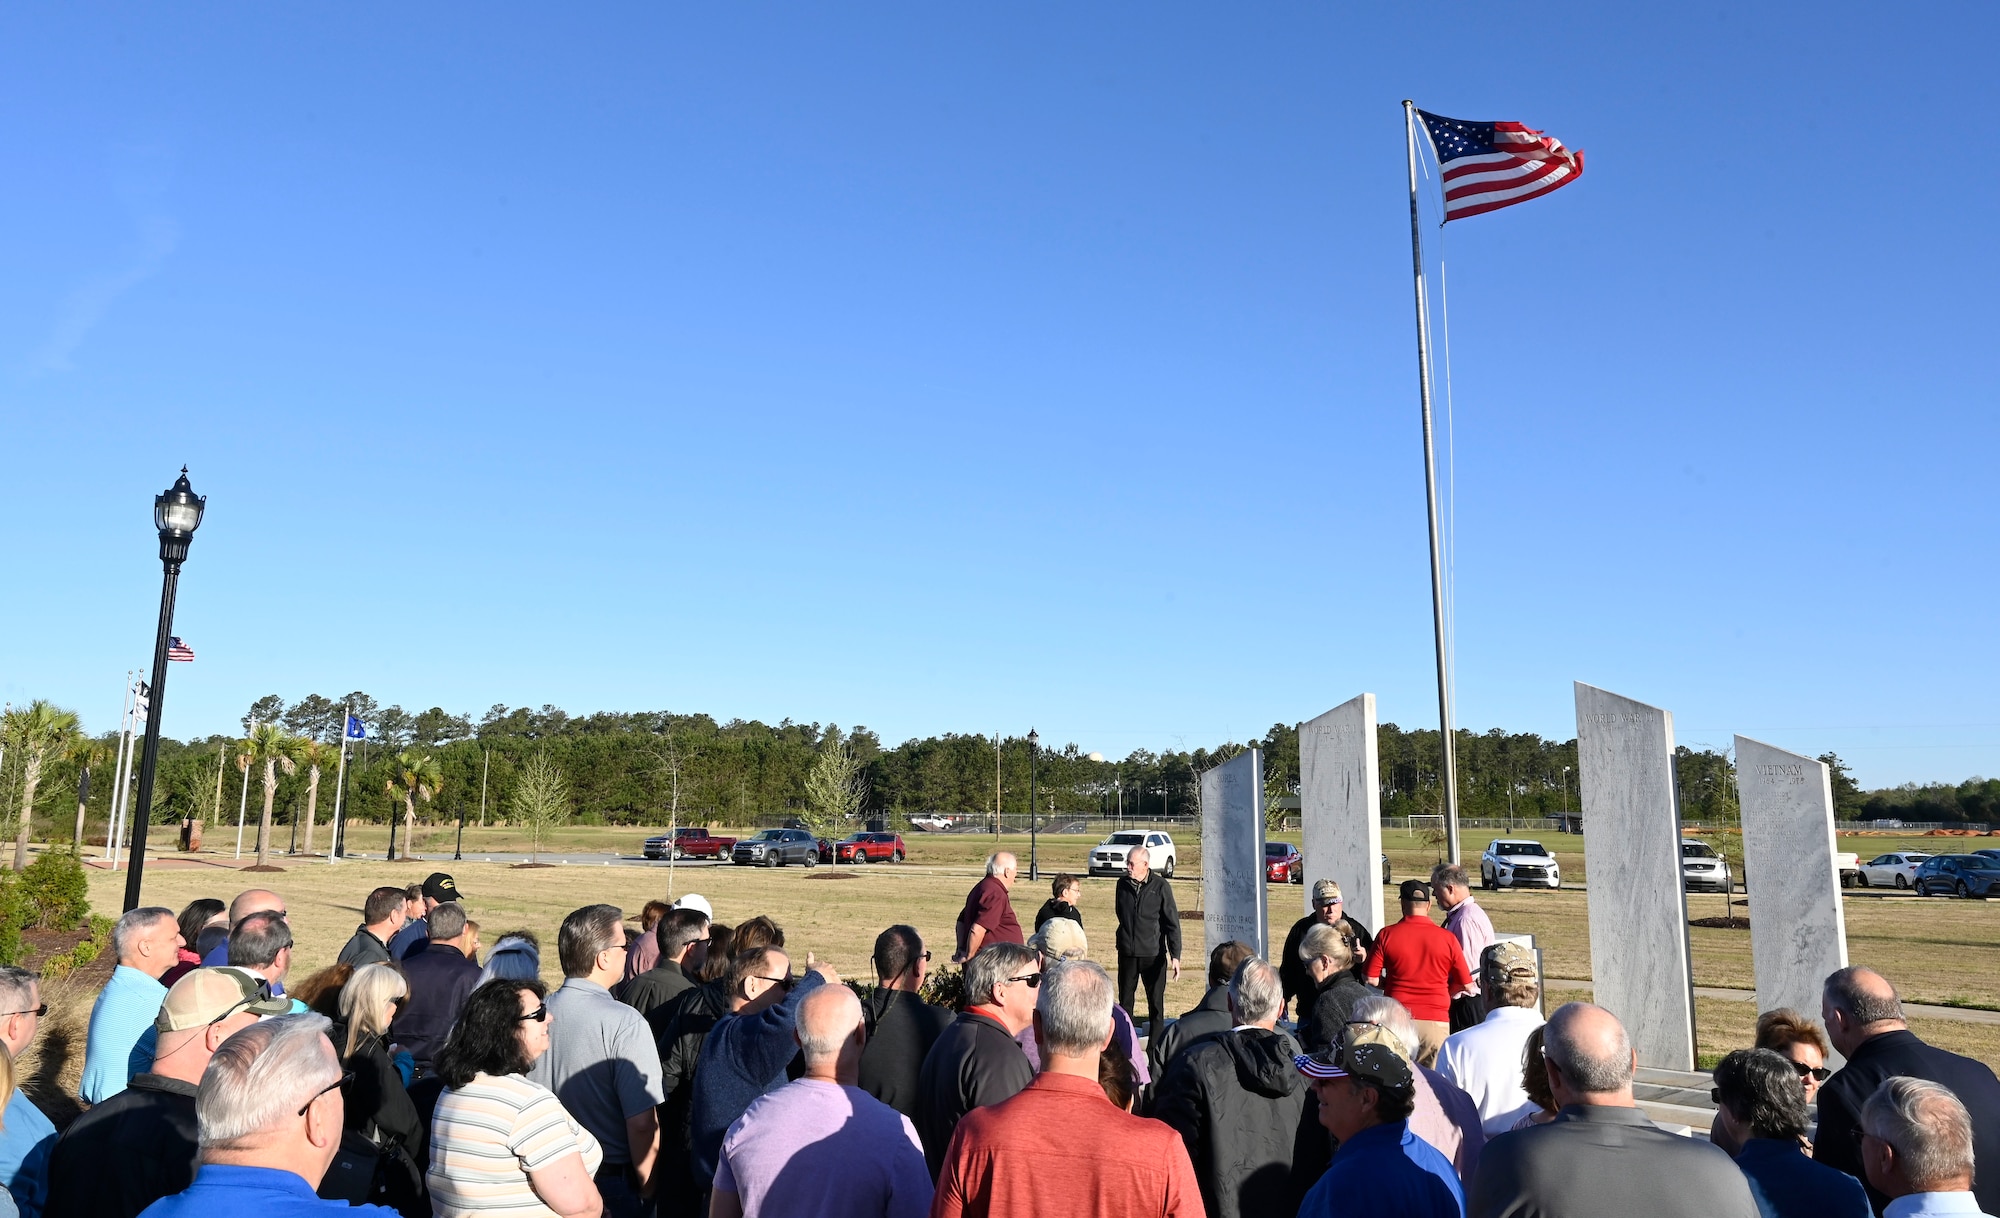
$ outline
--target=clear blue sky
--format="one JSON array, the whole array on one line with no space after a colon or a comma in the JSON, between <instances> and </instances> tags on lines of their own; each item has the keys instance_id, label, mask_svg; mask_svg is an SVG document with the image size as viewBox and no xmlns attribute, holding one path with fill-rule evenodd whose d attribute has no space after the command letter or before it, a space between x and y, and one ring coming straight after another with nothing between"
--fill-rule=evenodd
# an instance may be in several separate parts
<instances>
[{"instance_id":1,"label":"clear blue sky","mask_svg":"<svg viewBox=\"0 0 2000 1218\"><path fill-rule=\"evenodd\" d=\"M865 723L888 737L1002 729L1115 753L1244 738L1372 689L1387 720L1434 724L1400 98L1457 118L1522 120L1589 152L1585 178L1548 199L1450 226L1460 725L1573 735L1573 678L1672 708L1684 743L1725 746L1735 730L1810 753L1838 749L1869 785L2000 772L1992 470L1996 435L1994 170L1975 127L1998 108L1992 6L1528 7L1195 6L363 6L308 14L257 7L16 6L0 14L0 416L7 490L0 695L53 698L112 728L123 671L148 664L159 576L149 501L185 461L211 506L185 573L178 628L201 658L173 669L166 732L230 731L253 697L364 689L387 703L478 712L495 702Z\"/></svg>"}]
</instances>

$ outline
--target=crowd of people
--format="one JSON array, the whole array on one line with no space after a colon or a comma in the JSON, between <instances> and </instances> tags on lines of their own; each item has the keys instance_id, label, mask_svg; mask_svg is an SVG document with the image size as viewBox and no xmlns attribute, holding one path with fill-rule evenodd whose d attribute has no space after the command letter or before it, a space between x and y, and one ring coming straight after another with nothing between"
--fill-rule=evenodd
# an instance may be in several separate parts
<instances>
[{"instance_id":1,"label":"crowd of people","mask_svg":"<svg viewBox=\"0 0 2000 1218\"><path fill-rule=\"evenodd\" d=\"M1657 1126L1634 1099L1635 1052L1618 1015L1585 1002L1544 1010L1537 959L1516 940L1498 940L1458 866L1400 886L1400 920L1371 932L1346 911L1338 885L1320 880L1277 961L1238 941L1211 945L1202 1000L1172 1021L1163 1010L1164 979L1179 972L1182 943L1173 889L1137 848L1118 883L1113 967L1092 960L1073 876L1058 876L1031 929L1013 914L1018 862L998 851L959 915L951 956L964 970L956 1010L925 1000L933 951L909 924L876 933L867 982L851 985L765 915L724 925L700 895L647 904L634 933L620 907L594 903L570 912L555 935L556 989L541 981L543 942L530 930L502 932L481 960L481 931L449 874L366 894L361 923L328 969L293 980L289 911L275 891L126 912L111 934L116 967L91 1012L82 1075L86 1110L61 1133L13 1083L12 1062L33 1042L46 1011L34 973L0 967L0 1214L61 1218L275 1218L353 1209L380 1218L558 1215L562 1218L1044 1218L1048 1214L1230 1218L1497 1218L1623 1214L1782 1218L2000 1214L2000 1080L1983 1064L1927 1045L1908 1029L1894 987L1867 967L1828 976L1818 1021L1785 1009L1762 1015L1754 1043L1714 1067L1714 1127L1695 1132Z\"/></svg>"}]
</instances>

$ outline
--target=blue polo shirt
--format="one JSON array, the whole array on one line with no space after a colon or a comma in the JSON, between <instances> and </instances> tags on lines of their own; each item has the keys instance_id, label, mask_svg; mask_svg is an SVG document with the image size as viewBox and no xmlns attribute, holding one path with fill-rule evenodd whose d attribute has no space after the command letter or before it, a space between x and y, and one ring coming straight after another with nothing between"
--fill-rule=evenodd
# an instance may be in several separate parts
<instances>
[{"instance_id":1,"label":"blue polo shirt","mask_svg":"<svg viewBox=\"0 0 2000 1218\"><path fill-rule=\"evenodd\" d=\"M1464 1196L1452 1164L1440 1152L1408 1131L1407 1121L1374 1125L1342 1143L1329 1167L1307 1195L1299 1211L1300 1218L1333 1218L1347 1214L1370 1218L1464 1218Z\"/></svg>"},{"instance_id":2,"label":"blue polo shirt","mask_svg":"<svg viewBox=\"0 0 2000 1218\"><path fill-rule=\"evenodd\" d=\"M1862 1184L1852 1176L1807 1157L1795 1142L1766 1138L1748 1138L1736 1158L1762 1218L1870 1218L1871 1206Z\"/></svg>"},{"instance_id":3,"label":"blue polo shirt","mask_svg":"<svg viewBox=\"0 0 2000 1218\"><path fill-rule=\"evenodd\" d=\"M11 1195L23 1218L40 1218L47 1194L50 1159L58 1134L50 1121L18 1088L9 1099L0 1118L0 1183Z\"/></svg>"},{"instance_id":4,"label":"blue polo shirt","mask_svg":"<svg viewBox=\"0 0 2000 1218\"><path fill-rule=\"evenodd\" d=\"M157 1200L141 1212L141 1218L289 1218L337 1213L365 1218L400 1218L396 1210L376 1205L349 1206L345 1201L321 1199L304 1179L293 1172L269 1168L207 1164L198 1166L193 1183L183 1192Z\"/></svg>"},{"instance_id":5,"label":"blue polo shirt","mask_svg":"<svg viewBox=\"0 0 2000 1218\"><path fill-rule=\"evenodd\" d=\"M157 1038L154 1024L168 991L159 981L136 969L119 964L94 1004L88 1026L85 1063L79 1089L82 1099L96 1105L125 1089L131 1077L150 1068Z\"/></svg>"}]
</instances>

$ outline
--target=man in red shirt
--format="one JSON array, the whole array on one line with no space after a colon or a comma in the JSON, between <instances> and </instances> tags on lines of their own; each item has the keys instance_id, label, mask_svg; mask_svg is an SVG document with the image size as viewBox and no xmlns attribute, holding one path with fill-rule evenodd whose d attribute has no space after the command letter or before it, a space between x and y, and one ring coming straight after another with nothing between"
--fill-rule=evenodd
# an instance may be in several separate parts
<instances>
[{"instance_id":1,"label":"man in red shirt","mask_svg":"<svg viewBox=\"0 0 2000 1218\"><path fill-rule=\"evenodd\" d=\"M939 1178L930 1218L1036 1218L1072 1214L1106 1218L1202 1218L1205 1209L1185 1143L1173 1129L1160 1121L1132 1116L1111 1104L1097 1081L1100 1055L1112 1040L1114 989L1111 978L1095 962L1065 961L1043 975L1033 1019L1043 1072L1011 1099L969 1112L956 1126Z\"/></svg>"},{"instance_id":2,"label":"man in red shirt","mask_svg":"<svg viewBox=\"0 0 2000 1218\"><path fill-rule=\"evenodd\" d=\"M1470 985L1470 975L1459 940L1429 919L1431 892L1423 881L1407 880L1400 886L1402 920L1380 932L1376 951L1367 959L1367 978L1408 1009L1420 1035L1419 1064L1431 1066L1450 1031L1449 1018L1451 995Z\"/></svg>"},{"instance_id":3,"label":"man in red shirt","mask_svg":"<svg viewBox=\"0 0 2000 1218\"><path fill-rule=\"evenodd\" d=\"M956 924L956 950L951 963L963 964L987 944L999 942L1021 944L1025 942L1023 931L1012 908L1009 893L1016 881L1018 873L1017 861L1013 853L1002 851L990 855L986 865L986 876L972 888Z\"/></svg>"}]
</instances>

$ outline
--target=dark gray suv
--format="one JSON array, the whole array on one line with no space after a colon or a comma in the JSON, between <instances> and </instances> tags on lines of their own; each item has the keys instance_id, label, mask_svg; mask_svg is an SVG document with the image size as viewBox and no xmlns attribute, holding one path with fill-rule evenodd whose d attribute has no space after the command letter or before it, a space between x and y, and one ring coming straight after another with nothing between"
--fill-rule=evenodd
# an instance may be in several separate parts
<instances>
[{"instance_id":1,"label":"dark gray suv","mask_svg":"<svg viewBox=\"0 0 2000 1218\"><path fill-rule=\"evenodd\" d=\"M777 867L792 863L799 863L809 868L818 863L818 841L812 833L801 829L767 829L748 839L737 841L731 855L732 862L739 865L759 865Z\"/></svg>"}]
</instances>

